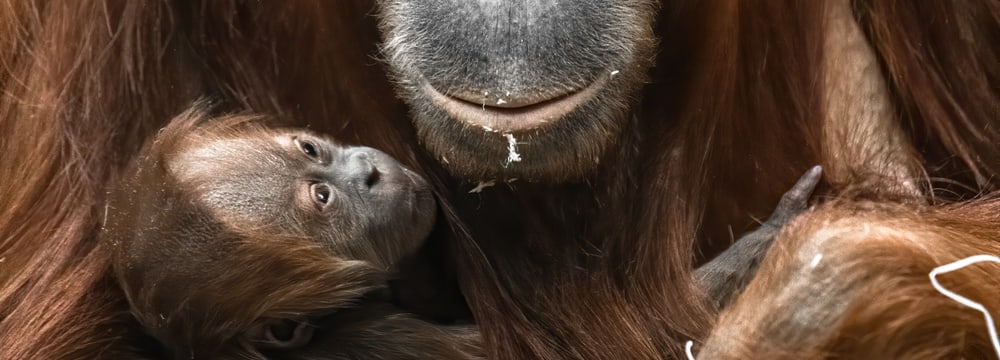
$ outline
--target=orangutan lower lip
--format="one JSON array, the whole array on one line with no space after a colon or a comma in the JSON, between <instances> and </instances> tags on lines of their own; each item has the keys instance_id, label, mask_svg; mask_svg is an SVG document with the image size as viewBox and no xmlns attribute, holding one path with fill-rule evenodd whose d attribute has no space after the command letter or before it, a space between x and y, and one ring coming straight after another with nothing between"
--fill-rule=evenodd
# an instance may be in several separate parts
<instances>
[{"instance_id":1,"label":"orangutan lower lip","mask_svg":"<svg viewBox=\"0 0 1000 360\"><path fill-rule=\"evenodd\" d=\"M557 121L580 106L590 99L604 86L606 79L601 78L588 86L575 92L551 99L524 106L514 107L500 107L473 103L440 93L427 82L424 86L424 91L430 95L434 104L445 111L452 117L492 132L510 132L528 130L540 127L548 123Z\"/></svg>"}]
</instances>

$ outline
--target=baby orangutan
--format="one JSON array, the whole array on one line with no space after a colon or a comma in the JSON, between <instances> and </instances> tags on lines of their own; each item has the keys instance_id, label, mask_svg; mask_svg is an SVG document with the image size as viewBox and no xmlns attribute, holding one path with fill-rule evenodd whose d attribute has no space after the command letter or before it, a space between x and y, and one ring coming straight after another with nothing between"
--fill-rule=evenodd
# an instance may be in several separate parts
<instances>
[{"instance_id":1,"label":"baby orangutan","mask_svg":"<svg viewBox=\"0 0 1000 360\"><path fill-rule=\"evenodd\" d=\"M434 226L437 207L427 182L383 152L370 148L341 146L322 136L303 130L279 130L262 127L258 116L231 116L211 120L196 106L172 121L141 153L122 179L110 190L102 240L112 248L114 275L126 295L133 314L143 328L177 358L467 359L480 357L479 339L472 327L439 325L417 319L394 307L385 295L387 276L397 262L420 247Z\"/></svg>"},{"instance_id":2,"label":"baby orangutan","mask_svg":"<svg viewBox=\"0 0 1000 360\"><path fill-rule=\"evenodd\" d=\"M120 182L110 188L102 241L112 249L114 274L140 326L176 358L387 359L481 359L480 339L473 326L445 326L416 318L395 306L387 295L389 275L403 258L417 253L435 226L437 205L427 182L391 157L373 148L341 146L326 138L304 130L273 129L262 126L260 116L230 116L211 118L196 106L172 121L139 155ZM803 210L820 174L818 167L809 171L787 194L766 224L696 271L697 280L712 301L721 308L743 288L783 224Z\"/></svg>"}]
</instances>

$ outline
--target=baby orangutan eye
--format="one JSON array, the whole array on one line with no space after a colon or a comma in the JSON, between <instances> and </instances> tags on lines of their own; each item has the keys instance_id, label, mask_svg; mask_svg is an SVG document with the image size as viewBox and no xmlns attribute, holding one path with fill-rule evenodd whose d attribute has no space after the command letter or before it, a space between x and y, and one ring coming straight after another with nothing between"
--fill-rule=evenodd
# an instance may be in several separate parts
<instances>
[{"instance_id":1,"label":"baby orangutan eye","mask_svg":"<svg viewBox=\"0 0 1000 360\"><path fill-rule=\"evenodd\" d=\"M254 344L260 348L269 349L288 349L301 347L308 344L313 336L314 330L313 326L301 321L297 321L288 319L272 319L264 322L251 329L248 333L249 338Z\"/></svg>"},{"instance_id":2,"label":"baby orangutan eye","mask_svg":"<svg viewBox=\"0 0 1000 360\"><path fill-rule=\"evenodd\" d=\"M310 190L312 199L317 205L321 209L325 208L329 203L331 199L332 195L332 190L328 184L322 183L318 183L310 186Z\"/></svg>"},{"instance_id":3,"label":"baby orangutan eye","mask_svg":"<svg viewBox=\"0 0 1000 360\"><path fill-rule=\"evenodd\" d=\"M300 139L299 137L295 137L294 142L299 149L306 155L314 159L319 159L319 153L316 145L312 141L308 140Z\"/></svg>"}]
</instances>

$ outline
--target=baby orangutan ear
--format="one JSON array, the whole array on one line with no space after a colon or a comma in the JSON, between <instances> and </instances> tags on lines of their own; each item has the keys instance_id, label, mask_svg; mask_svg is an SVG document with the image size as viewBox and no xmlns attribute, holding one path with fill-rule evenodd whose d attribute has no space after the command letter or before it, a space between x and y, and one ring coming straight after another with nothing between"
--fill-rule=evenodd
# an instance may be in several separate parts
<instances>
[{"instance_id":1,"label":"baby orangutan ear","mask_svg":"<svg viewBox=\"0 0 1000 360\"><path fill-rule=\"evenodd\" d=\"M282 319L267 319L258 323L248 330L244 336L254 348L265 349L292 349L301 347L307 345L312 339L314 333L315 327L304 320Z\"/></svg>"}]
</instances>

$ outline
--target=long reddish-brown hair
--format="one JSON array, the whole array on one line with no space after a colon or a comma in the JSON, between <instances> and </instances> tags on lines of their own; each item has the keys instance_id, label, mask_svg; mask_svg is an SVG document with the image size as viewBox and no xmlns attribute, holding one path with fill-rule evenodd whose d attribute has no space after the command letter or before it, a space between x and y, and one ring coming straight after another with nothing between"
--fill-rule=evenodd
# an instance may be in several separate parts
<instances>
[{"instance_id":1,"label":"long reddish-brown hair","mask_svg":"<svg viewBox=\"0 0 1000 360\"><path fill-rule=\"evenodd\" d=\"M250 111L290 118L347 142L376 146L425 173L437 189L456 236L454 256L466 275L461 280L493 356L505 358L607 357L650 358L681 355L683 340L705 336L713 314L690 283L690 268L769 211L780 194L807 167L821 161L823 88L819 79L825 55L822 45L824 1L679 1L663 4L658 16L659 54L640 106L629 116L628 141L603 161L602 172L587 181L553 187L521 183L469 201L460 181L450 178L422 150L376 56L378 39L372 2L347 1L243 2L239 1L139 2L116 0L41 2L8 0L0 4L0 175L0 341L4 358L60 358L150 355L148 342L133 329L117 289L107 281L108 255L93 239L103 215L103 188L148 137L196 98L207 94L219 98L225 110ZM1000 118L1000 3L988 1L932 2L856 0L852 5L889 81L890 97L931 178L948 181L941 200L960 199L995 187L1000 166L1000 129L992 123ZM494 206L496 220L462 217L469 206ZM545 254L547 265L539 269L541 261L523 254Z\"/></svg>"}]
</instances>

